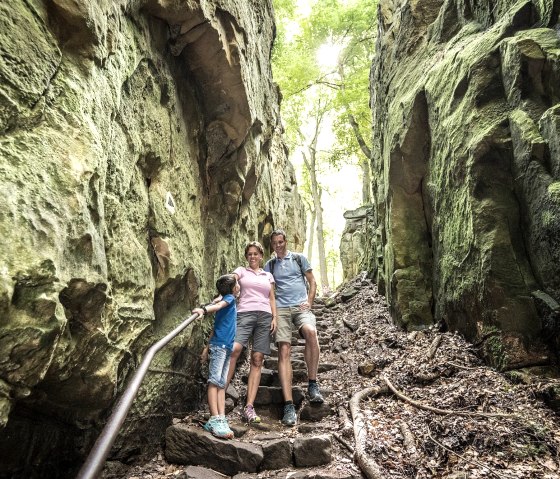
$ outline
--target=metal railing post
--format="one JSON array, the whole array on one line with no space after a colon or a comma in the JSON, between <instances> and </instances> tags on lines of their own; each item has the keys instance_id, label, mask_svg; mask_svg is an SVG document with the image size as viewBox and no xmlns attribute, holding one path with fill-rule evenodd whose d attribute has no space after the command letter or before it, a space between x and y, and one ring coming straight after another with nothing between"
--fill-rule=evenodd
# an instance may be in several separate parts
<instances>
[{"instance_id":1,"label":"metal railing post","mask_svg":"<svg viewBox=\"0 0 560 479\"><path fill-rule=\"evenodd\" d=\"M159 350L173 339L200 315L194 314L181 323L172 331L148 349L139 367L135 373L131 382L127 386L115 409L112 413L84 463L78 474L77 479L96 479L98 474L102 468L136 395L143 379L154 356Z\"/></svg>"}]
</instances>

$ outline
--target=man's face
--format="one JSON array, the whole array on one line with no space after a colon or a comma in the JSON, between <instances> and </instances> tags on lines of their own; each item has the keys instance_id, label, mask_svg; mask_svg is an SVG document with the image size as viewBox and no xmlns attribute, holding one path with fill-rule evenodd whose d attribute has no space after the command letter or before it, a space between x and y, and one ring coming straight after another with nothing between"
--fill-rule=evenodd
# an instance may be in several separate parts
<instances>
[{"instance_id":1,"label":"man's face","mask_svg":"<svg viewBox=\"0 0 560 479\"><path fill-rule=\"evenodd\" d=\"M271 242L272 247L278 257L284 257L286 253L287 242L283 236L281 235L276 235L272 237Z\"/></svg>"}]
</instances>

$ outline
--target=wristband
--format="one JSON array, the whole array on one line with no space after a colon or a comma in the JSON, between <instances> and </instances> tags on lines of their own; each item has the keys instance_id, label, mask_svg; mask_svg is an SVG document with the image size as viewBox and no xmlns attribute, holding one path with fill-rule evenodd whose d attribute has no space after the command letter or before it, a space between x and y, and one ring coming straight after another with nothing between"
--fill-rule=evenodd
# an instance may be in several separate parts
<instances>
[{"instance_id":1,"label":"wristband","mask_svg":"<svg viewBox=\"0 0 560 479\"><path fill-rule=\"evenodd\" d=\"M200 307L204 312L204 314L208 314L208 312L205 305L200 305Z\"/></svg>"}]
</instances>

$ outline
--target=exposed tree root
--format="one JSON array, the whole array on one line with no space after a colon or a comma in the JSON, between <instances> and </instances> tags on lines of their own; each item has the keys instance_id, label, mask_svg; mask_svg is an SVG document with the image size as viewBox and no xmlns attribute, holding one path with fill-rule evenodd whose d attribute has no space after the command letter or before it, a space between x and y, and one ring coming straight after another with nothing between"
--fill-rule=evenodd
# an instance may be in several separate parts
<instances>
[{"instance_id":1,"label":"exposed tree root","mask_svg":"<svg viewBox=\"0 0 560 479\"><path fill-rule=\"evenodd\" d=\"M427 359L430 360L434 357L440 344L441 344L442 339L442 335L437 335L433 340L427 355Z\"/></svg>"},{"instance_id":2,"label":"exposed tree root","mask_svg":"<svg viewBox=\"0 0 560 479\"><path fill-rule=\"evenodd\" d=\"M409 454L416 455L417 450L416 447L416 443L414 435L406 422L402 421L399 426L401 433L403 436L403 443Z\"/></svg>"},{"instance_id":3,"label":"exposed tree root","mask_svg":"<svg viewBox=\"0 0 560 479\"><path fill-rule=\"evenodd\" d=\"M473 412L466 411L446 410L437 408L423 404L410 398L395 388L395 387L386 376L381 375L381 378L386 384L393 394L399 398L418 408L436 413L442 415L450 415L474 417L482 417L505 418L516 419L522 421L525 419L517 415L504 413L495 413Z\"/></svg>"},{"instance_id":4,"label":"exposed tree root","mask_svg":"<svg viewBox=\"0 0 560 479\"><path fill-rule=\"evenodd\" d=\"M337 433L333 433L333 435L349 452L353 454L355 453L354 449L341 435Z\"/></svg>"},{"instance_id":5,"label":"exposed tree root","mask_svg":"<svg viewBox=\"0 0 560 479\"><path fill-rule=\"evenodd\" d=\"M352 419L354 424L355 448L355 458L361 470L368 479L382 479L386 477L380 466L367 455L365 451L365 446L367 435L367 431L363 416L360 410L360 402L364 399L370 396L376 396L389 391L384 386L370 388L364 389L353 395L350 401L350 408Z\"/></svg>"}]
</instances>

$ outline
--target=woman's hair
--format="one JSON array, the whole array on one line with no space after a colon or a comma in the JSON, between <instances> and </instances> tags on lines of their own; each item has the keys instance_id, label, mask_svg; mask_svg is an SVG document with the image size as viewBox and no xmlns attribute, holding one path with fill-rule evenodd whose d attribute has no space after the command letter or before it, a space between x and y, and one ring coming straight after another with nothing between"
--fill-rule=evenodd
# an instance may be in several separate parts
<instances>
[{"instance_id":1,"label":"woman's hair","mask_svg":"<svg viewBox=\"0 0 560 479\"><path fill-rule=\"evenodd\" d=\"M247 244L245 248L245 258L247 255L250 247L255 247L264 257L264 249L262 245L257 241L252 241Z\"/></svg>"},{"instance_id":2,"label":"woman's hair","mask_svg":"<svg viewBox=\"0 0 560 479\"><path fill-rule=\"evenodd\" d=\"M270 237L271 241L273 237L276 236L282 236L285 242L287 238L286 233L283 229L275 229L270 235Z\"/></svg>"},{"instance_id":3,"label":"woman's hair","mask_svg":"<svg viewBox=\"0 0 560 479\"><path fill-rule=\"evenodd\" d=\"M236 277L232 274L227 274L219 277L216 282L216 287L219 293L223 296L229 294L233 294L233 290L235 286L236 282Z\"/></svg>"}]
</instances>

